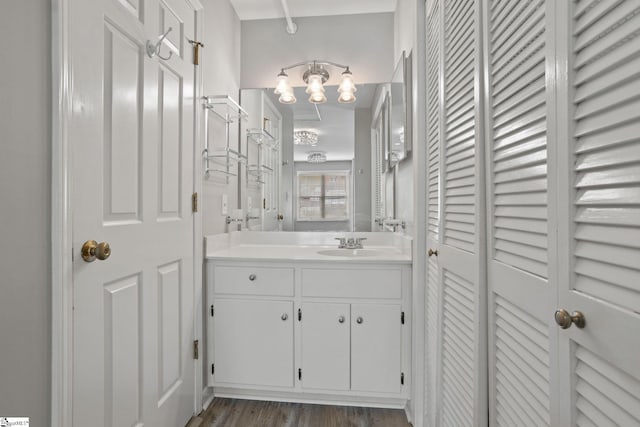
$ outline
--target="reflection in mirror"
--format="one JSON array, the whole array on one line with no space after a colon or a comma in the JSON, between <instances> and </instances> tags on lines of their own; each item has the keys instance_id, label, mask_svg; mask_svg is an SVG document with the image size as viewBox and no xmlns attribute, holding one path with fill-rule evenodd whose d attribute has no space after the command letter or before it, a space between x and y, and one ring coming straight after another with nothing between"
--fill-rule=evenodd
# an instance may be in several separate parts
<instances>
[{"instance_id":1,"label":"reflection in mirror","mask_svg":"<svg viewBox=\"0 0 640 427\"><path fill-rule=\"evenodd\" d=\"M289 204L292 217L288 227L285 220L283 229L287 231L371 231L371 127L372 105L378 84L358 84L355 103L337 103L337 96L327 96L327 102L318 105L308 102L304 87L294 88L294 95L298 101L294 104L284 105L279 103L272 89L266 90L274 103L283 113L283 120L292 122L284 129L292 129L293 135L284 138L283 150L289 150L294 164L283 166L283 180L290 180L289 186L283 183L283 188L289 188L291 193L282 195L283 203ZM337 86L325 86L326 93L337 93ZM290 158L284 152L282 158Z\"/></svg>"},{"instance_id":2,"label":"reflection in mirror","mask_svg":"<svg viewBox=\"0 0 640 427\"><path fill-rule=\"evenodd\" d=\"M390 85L390 119L389 160L391 168L407 157L407 153L411 150L411 126L410 119L411 115L407 113L411 104L409 85L404 82L411 82L411 56L406 57L404 51L395 69L393 77Z\"/></svg>"},{"instance_id":3,"label":"reflection in mirror","mask_svg":"<svg viewBox=\"0 0 640 427\"><path fill-rule=\"evenodd\" d=\"M373 192L374 196L372 210L374 217L372 227L372 231L384 231L383 220L394 217L394 202L395 196L394 173L390 163L390 128L389 124L390 120L390 98L389 94L390 88L390 84L379 84L377 90L373 109L372 138Z\"/></svg>"}]
</instances>

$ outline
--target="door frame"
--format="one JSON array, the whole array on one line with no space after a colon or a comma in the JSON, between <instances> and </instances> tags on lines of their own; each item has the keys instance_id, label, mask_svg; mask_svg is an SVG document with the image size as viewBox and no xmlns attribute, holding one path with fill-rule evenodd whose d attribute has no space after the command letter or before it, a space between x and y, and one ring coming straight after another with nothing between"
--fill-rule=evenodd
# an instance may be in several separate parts
<instances>
[{"instance_id":1,"label":"door frame","mask_svg":"<svg viewBox=\"0 0 640 427\"><path fill-rule=\"evenodd\" d=\"M72 109L72 79L69 61L70 42L69 37L69 16L70 0L51 0L51 62L52 84L51 119L52 144L51 165L51 379L51 407L50 418L52 427L63 427L72 425L73 395L72 391L73 323L73 258L72 235L73 206L71 200L73 177L73 169L68 132ZM194 289L193 324L196 338L202 343L202 310L197 306L202 300L202 259L203 255L202 234L202 214L195 211L193 227L194 247ZM193 166L194 192L202 194L200 154L202 150L201 129L202 111L197 102L194 109L194 151ZM201 360L194 360L195 373L194 414L199 413L202 408L202 375L203 365ZM184 0L193 7L195 14L196 39L203 40L203 6L199 0ZM202 71L198 66L194 69L196 100L202 97Z\"/></svg>"}]
</instances>

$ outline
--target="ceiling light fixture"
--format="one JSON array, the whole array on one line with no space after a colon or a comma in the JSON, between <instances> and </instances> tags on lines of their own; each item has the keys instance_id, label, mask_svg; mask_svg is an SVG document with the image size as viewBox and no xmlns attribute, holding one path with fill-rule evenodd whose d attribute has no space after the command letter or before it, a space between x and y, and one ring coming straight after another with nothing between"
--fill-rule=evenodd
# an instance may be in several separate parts
<instances>
[{"instance_id":1,"label":"ceiling light fixture","mask_svg":"<svg viewBox=\"0 0 640 427\"><path fill-rule=\"evenodd\" d=\"M315 151L317 152L312 152L308 153L307 162L312 163L322 163L327 161L326 153L321 151Z\"/></svg>"},{"instance_id":2,"label":"ceiling light fixture","mask_svg":"<svg viewBox=\"0 0 640 427\"><path fill-rule=\"evenodd\" d=\"M348 66L343 65L327 61L321 61L315 60L311 62L301 62L281 69L281 71L277 76L277 84L274 93L280 95L279 102L286 104L292 104L296 102L292 87L289 82L288 76L284 71L297 67L306 66L307 68L302 77L303 80L307 86L306 92L309 96L309 102L316 104L320 104L326 102L325 90L324 85L329 79L330 75L326 67L331 66L343 69L341 82L338 88L339 97L337 102L344 103L351 103L356 100L355 93L357 89L354 83L352 74Z\"/></svg>"},{"instance_id":3,"label":"ceiling light fixture","mask_svg":"<svg viewBox=\"0 0 640 427\"><path fill-rule=\"evenodd\" d=\"M318 135L316 132L305 130L295 130L294 133L294 145L308 145L315 146L318 142Z\"/></svg>"}]
</instances>

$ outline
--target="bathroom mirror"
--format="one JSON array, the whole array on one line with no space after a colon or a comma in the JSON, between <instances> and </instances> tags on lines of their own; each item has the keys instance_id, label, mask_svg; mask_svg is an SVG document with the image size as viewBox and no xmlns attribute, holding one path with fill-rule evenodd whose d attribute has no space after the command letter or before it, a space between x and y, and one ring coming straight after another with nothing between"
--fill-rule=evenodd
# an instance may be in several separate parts
<instances>
[{"instance_id":1,"label":"bathroom mirror","mask_svg":"<svg viewBox=\"0 0 640 427\"><path fill-rule=\"evenodd\" d=\"M411 56L406 56L404 51L395 68L394 74L389 86L389 97L390 101L389 116L389 166L392 167L406 158L411 149L411 114L409 114L411 103L411 92L410 88L411 76Z\"/></svg>"},{"instance_id":2,"label":"bathroom mirror","mask_svg":"<svg viewBox=\"0 0 640 427\"><path fill-rule=\"evenodd\" d=\"M407 107L409 100L405 83L408 66L403 52L391 80L387 82L357 85L356 99L355 103L341 104L337 102L337 86L326 86L327 101L321 105L308 102L304 87L293 88L297 103L286 105L278 102L278 96L273 93L273 88L264 88L264 92L283 115L282 171L280 188L281 194L281 211L284 215L283 231L382 231L381 219L394 217L395 186L392 175L393 166L405 158L412 147L404 129L409 129ZM325 218L299 220L298 208L301 204L300 195L298 177L314 170L322 171L349 172L350 181L348 207L348 220L333 220ZM308 131L317 135L317 144L294 144L292 134L296 131ZM329 196L321 193L322 201L325 211L329 211ZM312 159L320 158L320 162L314 163ZM315 212L323 210L316 207Z\"/></svg>"}]
</instances>

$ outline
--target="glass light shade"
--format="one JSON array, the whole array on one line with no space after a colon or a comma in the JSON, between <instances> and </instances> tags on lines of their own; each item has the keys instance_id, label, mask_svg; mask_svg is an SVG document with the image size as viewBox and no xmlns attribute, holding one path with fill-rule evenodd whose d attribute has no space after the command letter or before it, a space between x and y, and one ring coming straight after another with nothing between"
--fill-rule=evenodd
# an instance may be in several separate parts
<instances>
[{"instance_id":1,"label":"glass light shade","mask_svg":"<svg viewBox=\"0 0 640 427\"><path fill-rule=\"evenodd\" d=\"M311 74L308 76L306 93L311 94L319 92L324 92L324 89L322 81L322 76L318 74Z\"/></svg>"},{"instance_id":2,"label":"glass light shade","mask_svg":"<svg viewBox=\"0 0 640 427\"><path fill-rule=\"evenodd\" d=\"M346 71L342 73L342 80L340 85L338 89L338 92L349 91L354 92L357 90L355 85L353 81L352 73L350 71Z\"/></svg>"},{"instance_id":3,"label":"glass light shade","mask_svg":"<svg viewBox=\"0 0 640 427\"><path fill-rule=\"evenodd\" d=\"M277 77L277 82L276 87L274 91L275 94L284 94L284 93L292 90L289 84L287 75L283 73L280 73Z\"/></svg>"},{"instance_id":4,"label":"glass light shade","mask_svg":"<svg viewBox=\"0 0 640 427\"><path fill-rule=\"evenodd\" d=\"M353 81L352 73L348 70L342 73L342 80L340 85L338 88L339 97L338 100L339 103L350 103L355 102L356 98L354 94L357 89Z\"/></svg>"},{"instance_id":5,"label":"glass light shade","mask_svg":"<svg viewBox=\"0 0 640 427\"><path fill-rule=\"evenodd\" d=\"M279 98L279 102L283 104L291 104L296 103L296 99L292 89L282 93Z\"/></svg>"},{"instance_id":6,"label":"glass light shade","mask_svg":"<svg viewBox=\"0 0 640 427\"><path fill-rule=\"evenodd\" d=\"M327 161L326 153L322 152L312 152L310 153L309 153L307 158L307 162L312 163L322 163Z\"/></svg>"}]
</instances>

